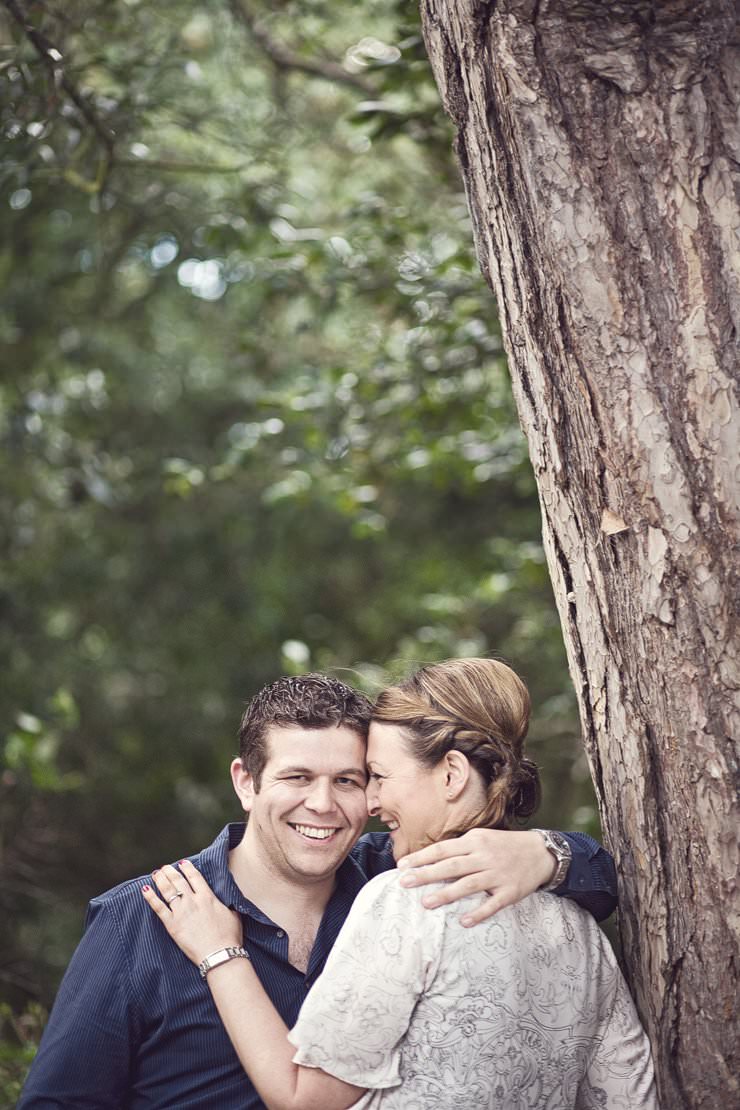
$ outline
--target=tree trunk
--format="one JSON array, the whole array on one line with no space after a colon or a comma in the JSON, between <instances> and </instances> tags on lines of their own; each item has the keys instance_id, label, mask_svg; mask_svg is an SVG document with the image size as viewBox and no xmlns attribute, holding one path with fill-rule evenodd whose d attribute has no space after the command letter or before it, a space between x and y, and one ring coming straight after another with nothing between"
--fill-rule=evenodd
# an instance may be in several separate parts
<instances>
[{"instance_id":1,"label":"tree trunk","mask_svg":"<svg viewBox=\"0 0 740 1110\"><path fill-rule=\"evenodd\" d=\"M662 1106L716 1109L738 1106L738 1044L732 1022L738 999L737 760L729 721L738 686L737 641L733 641L738 473L737 332L739 313L737 170L740 154L736 9L732 0L624 0L421 0L427 48L444 103L457 128L457 149L473 219L479 262L498 299L520 417L527 435L541 501L545 543L605 832L621 875L620 925L628 974L653 1045Z\"/></svg>"}]
</instances>

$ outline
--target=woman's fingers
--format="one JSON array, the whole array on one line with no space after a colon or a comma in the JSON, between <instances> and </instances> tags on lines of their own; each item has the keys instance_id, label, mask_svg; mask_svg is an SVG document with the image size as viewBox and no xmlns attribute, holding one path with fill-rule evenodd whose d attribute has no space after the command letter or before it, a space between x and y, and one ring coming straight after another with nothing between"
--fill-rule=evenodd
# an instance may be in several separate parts
<instances>
[{"instance_id":1,"label":"woman's fingers","mask_svg":"<svg viewBox=\"0 0 740 1110\"><path fill-rule=\"evenodd\" d=\"M165 926L168 933L186 955L197 965L206 955L222 948L243 943L243 926L239 915L227 907L214 895L201 875L189 861L180 861L179 869L168 864L153 873L154 890L149 885L141 889L143 897Z\"/></svg>"},{"instance_id":2,"label":"woman's fingers","mask_svg":"<svg viewBox=\"0 0 740 1110\"><path fill-rule=\"evenodd\" d=\"M184 875L195 894L204 893L210 889L206 881L198 870L190 860L184 859L179 862L180 872Z\"/></svg>"},{"instance_id":3,"label":"woman's fingers","mask_svg":"<svg viewBox=\"0 0 740 1110\"><path fill-rule=\"evenodd\" d=\"M166 905L151 886L147 885L142 887L142 895L155 914L166 923L165 918L171 915Z\"/></svg>"},{"instance_id":4,"label":"woman's fingers","mask_svg":"<svg viewBox=\"0 0 740 1110\"><path fill-rule=\"evenodd\" d=\"M192 894L192 888L187 877L182 870L179 870L172 865L166 864L161 870L169 880L175 892L186 894Z\"/></svg>"},{"instance_id":5,"label":"woman's fingers","mask_svg":"<svg viewBox=\"0 0 740 1110\"><path fill-rule=\"evenodd\" d=\"M183 915L178 915L172 912L172 907L167 905L151 886L147 885L142 887L141 893L149 906L160 920L169 934L176 943L183 947L178 938L178 934L182 928ZM162 870L154 872L154 876L159 876L161 884L167 885L167 877L162 874ZM173 903L174 907L182 900L178 899Z\"/></svg>"},{"instance_id":6,"label":"woman's fingers","mask_svg":"<svg viewBox=\"0 0 740 1110\"><path fill-rule=\"evenodd\" d=\"M169 906L184 896L186 883L176 884L177 873L168 864L167 866L155 870L152 874L152 878L156 888L164 901Z\"/></svg>"},{"instance_id":7,"label":"woman's fingers","mask_svg":"<svg viewBox=\"0 0 740 1110\"><path fill-rule=\"evenodd\" d=\"M156 887L164 897L170 898L176 894L202 893L210 889L197 868L188 860L181 860L177 867L167 864L153 872L153 877Z\"/></svg>"}]
</instances>

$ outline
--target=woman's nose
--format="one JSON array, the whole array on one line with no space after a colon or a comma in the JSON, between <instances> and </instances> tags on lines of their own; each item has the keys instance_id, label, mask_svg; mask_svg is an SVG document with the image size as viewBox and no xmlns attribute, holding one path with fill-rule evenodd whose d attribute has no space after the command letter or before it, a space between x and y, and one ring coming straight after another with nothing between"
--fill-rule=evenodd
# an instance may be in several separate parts
<instances>
[{"instance_id":1,"label":"woman's nose","mask_svg":"<svg viewBox=\"0 0 740 1110\"><path fill-rule=\"evenodd\" d=\"M379 811L379 801L377 789L374 784L370 783L366 788L366 803L369 816L376 816Z\"/></svg>"}]
</instances>

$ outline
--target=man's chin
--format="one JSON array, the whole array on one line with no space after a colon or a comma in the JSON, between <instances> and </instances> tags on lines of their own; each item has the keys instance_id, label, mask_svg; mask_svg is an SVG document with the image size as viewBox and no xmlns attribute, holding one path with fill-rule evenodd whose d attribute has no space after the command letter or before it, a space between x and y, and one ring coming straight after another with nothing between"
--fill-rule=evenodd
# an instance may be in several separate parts
<instances>
[{"instance_id":1,"label":"man's chin","mask_svg":"<svg viewBox=\"0 0 740 1110\"><path fill-rule=\"evenodd\" d=\"M291 862L294 869L299 873L317 880L331 876L336 872L348 856L352 846L352 842L342 846L336 845L333 851L326 850L318 851L309 847L304 851L294 855Z\"/></svg>"},{"instance_id":2,"label":"man's chin","mask_svg":"<svg viewBox=\"0 0 740 1110\"><path fill-rule=\"evenodd\" d=\"M313 866L308 866L302 861L294 861L292 869L296 877L304 882L315 883L323 882L333 877L341 865L344 859L340 859L334 864L321 866L317 863Z\"/></svg>"}]
</instances>

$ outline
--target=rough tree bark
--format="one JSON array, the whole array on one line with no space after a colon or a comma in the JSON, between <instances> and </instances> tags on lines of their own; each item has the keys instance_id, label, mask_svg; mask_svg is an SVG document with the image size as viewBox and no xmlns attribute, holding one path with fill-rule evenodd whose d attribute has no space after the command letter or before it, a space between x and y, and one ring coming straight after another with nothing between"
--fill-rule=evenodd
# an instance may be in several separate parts
<instances>
[{"instance_id":1,"label":"rough tree bark","mask_svg":"<svg viewBox=\"0 0 740 1110\"><path fill-rule=\"evenodd\" d=\"M621 875L620 923L628 972L654 1047L664 1109L738 1107L738 1039L732 1024L738 998L737 763L730 720L738 689L737 640L733 641L738 473L737 336L739 315L737 168L740 156L737 26L734 0L490 0L421 0L427 48L444 103L457 128L457 150L471 209L480 264L498 299L517 401L539 487L544 537L605 831Z\"/></svg>"}]
</instances>

